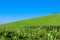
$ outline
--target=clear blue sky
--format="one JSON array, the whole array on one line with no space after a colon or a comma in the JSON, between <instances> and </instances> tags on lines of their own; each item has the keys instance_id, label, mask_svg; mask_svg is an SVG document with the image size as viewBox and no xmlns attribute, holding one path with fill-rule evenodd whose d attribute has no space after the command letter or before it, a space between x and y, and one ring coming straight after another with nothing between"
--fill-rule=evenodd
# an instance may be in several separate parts
<instances>
[{"instance_id":1,"label":"clear blue sky","mask_svg":"<svg viewBox=\"0 0 60 40\"><path fill-rule=\"evenodd\" d=\"M5 23L15 21L27 19L36 17L41 16L47 15L51 14L60 13L60 0L0 0L0 23Z\"/></svg>"}]
</instances>

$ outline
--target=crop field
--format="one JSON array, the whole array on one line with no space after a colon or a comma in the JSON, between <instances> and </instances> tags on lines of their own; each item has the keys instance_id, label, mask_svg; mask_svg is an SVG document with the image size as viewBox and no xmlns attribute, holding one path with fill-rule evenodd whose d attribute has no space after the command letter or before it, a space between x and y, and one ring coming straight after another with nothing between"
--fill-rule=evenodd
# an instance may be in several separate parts
<instances>
[{"instance_id":1,"label":"crop field","mask_svg":"<svg viewBox=\"0 0 60 40\"><path fill-rule=\"evenodd\" d=\"M0 27L0 40L60 40L60 26L30 26L28 27Z\"/></svg>"},{"instance_id":2,"label":"crop field","mask_svg":"<svg viewBox=\"0 0 60 40\"><path fill-rule=\"evenodd\" d=\"M0 40L60 40L60 17L59 19L60 15L56 14L58 15L53 15L41 17L31 19L19 21L5 24L1 24L0 27Z\"/></svg>"}]
</instances>

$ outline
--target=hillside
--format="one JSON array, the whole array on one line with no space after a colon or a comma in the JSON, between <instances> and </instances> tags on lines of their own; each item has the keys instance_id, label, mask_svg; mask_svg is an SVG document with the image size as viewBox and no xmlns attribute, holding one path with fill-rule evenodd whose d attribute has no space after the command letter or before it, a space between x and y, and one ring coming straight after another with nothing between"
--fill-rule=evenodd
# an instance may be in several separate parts
<instances>
[{"instance_id":1,"label":"hillside","mask_svg":"<svg viewBox=\"0 0 60 40\"><path fill-rule=\"evenodd\" d=\"M20 21L10 23L4 24L2 25L6 26L4 25L11 26L9 25L14 26L21 26L19 25L24 26L37 26L50 25L60 25L60 14L53 14L55 15L50 15L41 17L29 19Z\"/></svg>"},{"instance_id":2,"label":"hillside","mask_svg":"<svg viewBox=\"0 0 60 40\"><path fill-rule=\"evenodd\" d=\"M54 15L44 16L42 17L34 18L26 20L19 21L5 24L0 25L0 40L60 40L60 14L56 14ZM47 27L47 25L48 25L48 26ZM55 26L52 26L53 25Z\"/></svg>"}]
</instances>

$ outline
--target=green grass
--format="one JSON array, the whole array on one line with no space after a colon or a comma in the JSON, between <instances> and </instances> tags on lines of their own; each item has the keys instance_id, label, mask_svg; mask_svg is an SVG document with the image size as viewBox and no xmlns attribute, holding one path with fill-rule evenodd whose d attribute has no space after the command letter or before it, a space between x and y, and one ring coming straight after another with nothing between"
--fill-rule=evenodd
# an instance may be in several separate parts
<instances>
[{"instance_id":1,"label":"green grass","mask_svg":"<svg viewBox=\"0 0 60 40\"><path fill-rule=\"evenodd\" d=\"M13 23L1 24L0 27L0 40L60 40L60 14L56 14L54 15L50 15L36 18L29 19L20 21L12 22Z\"/></svg>"},{"instance_id":2,"label":"green grass","mask_svg":"<svg viewBox=\"0 0 60 40\"><path fill-rule=\"evenodd\" d=\"M57 14L53 15L46 16L35 18L24 20L15 22L4 24L5 25L11 26L9 25L14 26L12 25L17 26L21 26L19 25L24 26L37 26L50 25L60 25L60 14Z\"/></svg>"}]
</instances>

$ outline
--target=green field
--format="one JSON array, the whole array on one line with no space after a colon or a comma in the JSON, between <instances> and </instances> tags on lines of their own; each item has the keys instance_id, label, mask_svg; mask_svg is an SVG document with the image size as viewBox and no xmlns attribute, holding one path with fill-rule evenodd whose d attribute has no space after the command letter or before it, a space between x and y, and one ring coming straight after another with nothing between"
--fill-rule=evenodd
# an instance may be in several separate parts
<instances>
[{"instance_id":1,"label":"green field","mask_svg":"<svg viewBox=\"0 0 60 40\"><path fill-rule=\"evenodd\" d=\"M13 22L11 23L1 24L0 27L0 40L60 40L60 14L53 14L55 15L51 15L39 17L25 20Z\"/></svg>"}]
</instances>

